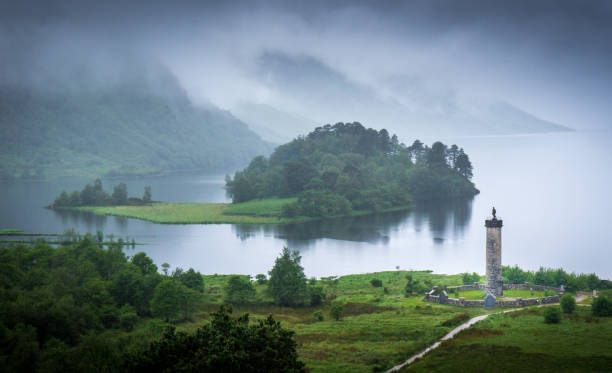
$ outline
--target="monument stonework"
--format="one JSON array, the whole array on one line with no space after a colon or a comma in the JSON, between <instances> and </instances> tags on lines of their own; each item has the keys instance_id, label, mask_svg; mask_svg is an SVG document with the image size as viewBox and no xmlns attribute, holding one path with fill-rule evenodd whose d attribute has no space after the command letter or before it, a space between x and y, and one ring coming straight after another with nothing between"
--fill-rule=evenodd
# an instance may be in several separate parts
<instances>
[{"instance_id":1,"label":"monument stonework","mask_svg":"<svg viewBox=\"0 0 612 373\"><path fill-rule=\"evenodd\" d=\"M501 229L503 224L502 220L497 218L495 208L493 208L493 215L492 219L485 220L486 234L486 276L485 293L498 297L503 296L502 270L501 257Z\"/></svg>"}]
</instances>

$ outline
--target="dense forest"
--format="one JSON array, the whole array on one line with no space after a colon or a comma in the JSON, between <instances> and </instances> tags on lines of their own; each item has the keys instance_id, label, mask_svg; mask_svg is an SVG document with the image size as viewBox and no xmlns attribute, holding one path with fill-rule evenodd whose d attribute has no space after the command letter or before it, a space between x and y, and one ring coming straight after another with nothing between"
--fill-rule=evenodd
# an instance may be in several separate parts
<instances>
[{"instance_id":1,"label":"dense forest","mask_svg":"<svg viewBox=\"0 0 612 373\"><path fill-rule=\"evenodd\" d=\"M22 87L0 83L0 127L2 131L0 138L0 179L39 179L64 176L92 177L198 169L220 172L245 166L253 156L270 152L273 147L262 140L243 123L229 113L211 105L204 107L195 106L174 76L162 67L145 66L131 69L119 78L102 83L89 76L95 73L84 72L81 83L49 82L44 87L36 86Z\"/></svg>"},{"instance_id":2,"label":"dense forest","mask_svg":"<svg viewBox=\"0 0 612 373\"><path fill-rule=\"evenodd\" d=\"M455 145L449 146L437 141L430 147L417 140L410 147L399 142L397 136L392 136L384 129L377 131L355 122L321 126L304 137L299 137L288 143L277 147L269 158L259 156L253 159L247 168L234 174L233 178L227 177L226 184L234 202L242 202L260 198L298 196L298 202L284 206L283 213L286 217L301 216L326 216L343 215L355 210L377 211L409 205L412 200L426 200L474 196L478 191L470 180L473 174L472 166L467 154Z\"/></svg>"},{"instance_id":3,"label":"dense forest","mask_svg":"<svg viewBox=\"0 0 612 373\"><path fill-rule=\"evenodd\" d=\"M303 372L303 364L297 360L296 346L292 332L285 329L271 317L252 324L247 315L232 317L231 305L210 314L210 322L203 323L194 333L176 332L171 323L191 319L205 299L203 277L198 271L176 268L171 274L167 263L162 264L162 274L150 258L142 252L127 257L118 241L104 249L96 236L86 235L79 242L55 248L41 241L31 246L21 245L0 248L0 371L17 372L115 372L229 371L254 372L262 370L273 372ZM231 295L240 291L227 286L228 302Z\"/></svg>"}]
</instances>

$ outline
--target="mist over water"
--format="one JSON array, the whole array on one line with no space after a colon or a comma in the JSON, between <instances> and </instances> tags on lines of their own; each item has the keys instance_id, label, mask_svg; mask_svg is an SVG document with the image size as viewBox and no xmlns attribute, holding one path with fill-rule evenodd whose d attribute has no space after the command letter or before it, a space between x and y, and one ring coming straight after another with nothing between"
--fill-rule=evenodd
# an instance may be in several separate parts
<instances>
[{"instance_id":1,"label":"mist over water","mask_svg":"<svg viewBox=\"0 0 612 373\"><path fill-rule=\"evenodd\" d=\"M609 212L612 208L609 192L612 181L609 163L612 158L612 134L608 132L574 132L523 136L443 138L444 143L456 143L464 148L473 161L475 173L474 180L481 193L472 200L420 205L410 211L283 226L197 225L160 225L138 220L73 212L60 212L43 209L63 189L80 189L88 180L36 183L5 183L0 187L4 192L0 198L0 227L15 228L30 232L62 232L70 227L81 233L100 231L120 237L128 236L146 244L135 249L145 251L158 263L168 262L174 267L192 267L204 273L267 273L284 245L299 250L303 256L302 263L308 276L338 275L396 269L430 269L440 273L484 272L485 248L484 222L494 205L503 221L502 263L506 265L517 264L526 269L544 267L562 267L569 271L594 273L612 279L612 246L607 238ZM161 178L127 180L130 195L141 195L144 185L152 185L153 199L177 202L218 202L229 201L223 188L223 175L173 175ZM107 191L121 181L103 180Z\"/></svg>"}]
</instances>

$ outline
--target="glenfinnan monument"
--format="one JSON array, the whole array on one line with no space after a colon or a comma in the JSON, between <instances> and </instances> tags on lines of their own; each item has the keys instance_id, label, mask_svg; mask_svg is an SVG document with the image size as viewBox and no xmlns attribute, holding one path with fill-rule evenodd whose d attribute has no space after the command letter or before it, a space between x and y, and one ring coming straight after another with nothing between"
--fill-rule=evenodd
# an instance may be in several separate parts
<instances>
[{"instance_id":1,"label":"glenfinnan monument","mask_svg":"<svg viewBox=\"0 0 612 373\"><path fill-rule=\"evenodd\" d=\"M486 275L485 294L491 294L496 297L503 296L502 279L501 248L501 236L502 220L497 218L495 209L493 206L492 213L492 219L485 220L486 234Z\"/></svg>"}]
</instances>

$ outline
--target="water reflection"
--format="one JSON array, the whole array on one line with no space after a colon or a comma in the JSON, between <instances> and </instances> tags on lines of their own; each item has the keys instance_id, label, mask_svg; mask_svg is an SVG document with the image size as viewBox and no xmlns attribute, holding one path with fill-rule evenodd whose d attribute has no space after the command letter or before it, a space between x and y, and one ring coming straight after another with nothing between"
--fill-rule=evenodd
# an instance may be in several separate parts
<instances>
[{"instance_id":1,"label":"water reflection","mask_svg":"<svg viewBox=\"0 0 612 373\"><path fill-rule=\"evenodd\" d=\"M420 204L414 209L410 211L400 211L353 217L333 219L296 224L291 224L276 226L262 225L258 226L250 225L233 225L233 231L237 238L244 241L261 235L285 240L291 248L302 249L310 246L317 240L324 238L347 241L360 242L375 244L384 244L388 243L392 234L411 225L418 233L422 228L423 224L428 224L434 243L442 244L448 238L454 239L462 236L471 218L473 198L463 200Z\"/></svg>"},{"instance_id":2,"label":"water reflection","mask_svg":"<svg viewBox=\"0 0 612 373\"><path fill-rule=\"evenodd\" d=\"M53 210L53 212L62 222L63 226L79 226L84 224L87 228L89 232L94 232L103 229L105 225L107 220L107 216L101 215L96 215L90 212L83 211L61 210Z\"/></svg>"}]
</instances>

